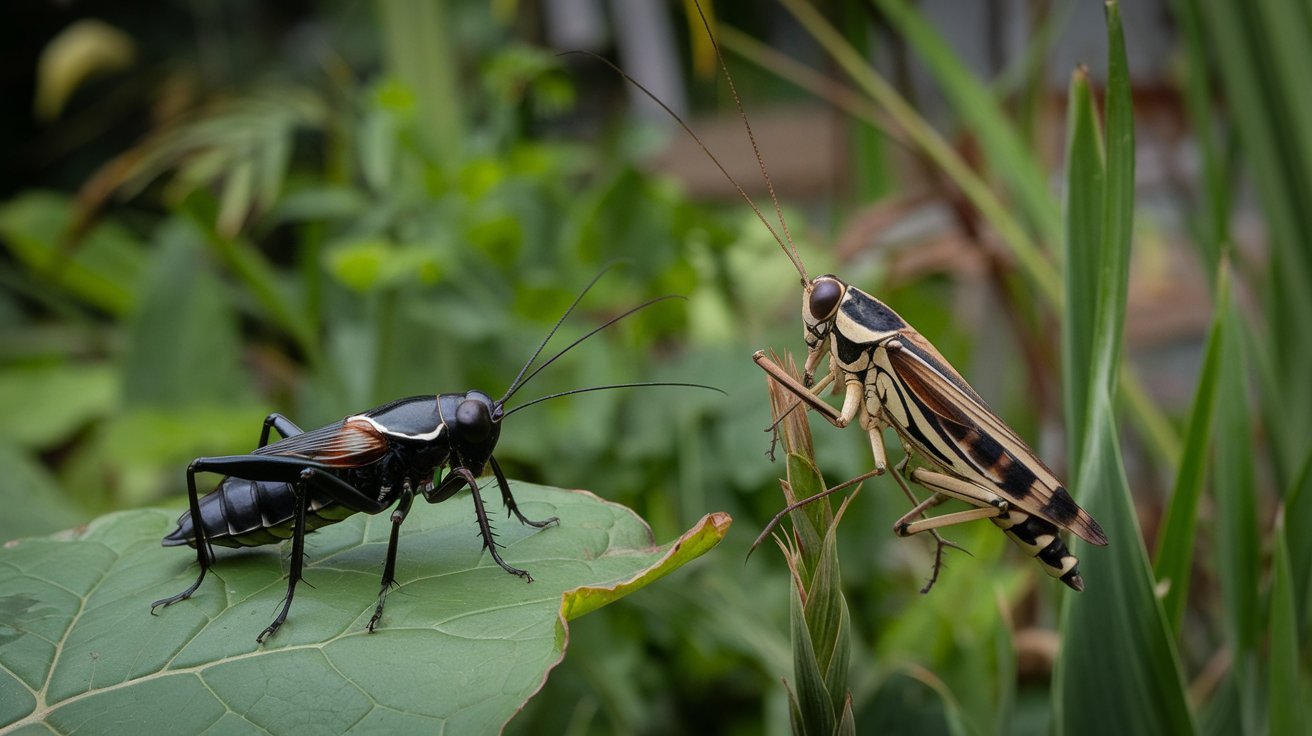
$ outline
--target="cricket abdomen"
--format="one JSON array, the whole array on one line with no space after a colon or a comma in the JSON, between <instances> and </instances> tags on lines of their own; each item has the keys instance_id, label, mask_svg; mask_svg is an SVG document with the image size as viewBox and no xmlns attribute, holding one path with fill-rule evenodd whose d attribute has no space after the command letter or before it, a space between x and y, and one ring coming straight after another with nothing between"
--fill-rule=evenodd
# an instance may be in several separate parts
<instances>
[{"instance_id":1,"label":"cricket abdomen","mask_svg":"<svg viewBox=\"0 0 1312 736\"><path fill-rule=\"evenodd\" d=\"M227 477L214 490L198 500L207 542L226 547L246 547L273 544L292 537L295 509L295 494L291 484L274 481L256 481ZM306 514L306 529L310 531L341 521L354 513L351 509L312 492ZM163 546L195 546L195 534L190 509L182 513L174 530L163 539Z\"/></svg>"}]
</instances>

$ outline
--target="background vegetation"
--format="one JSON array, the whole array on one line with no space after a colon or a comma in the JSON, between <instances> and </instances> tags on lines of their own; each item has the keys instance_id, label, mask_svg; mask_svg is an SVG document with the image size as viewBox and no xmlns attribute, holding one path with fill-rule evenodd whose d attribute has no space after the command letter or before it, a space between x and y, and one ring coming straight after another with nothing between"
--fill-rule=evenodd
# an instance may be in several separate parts
<instances>
[{"instance_id":1,"label":"background vegetation","mask_svg":"<svg viewBox=\"0 0 1312 736\"><path fill-rule=\"evenodd\" d=\"M609 330L536 379L523 398L583 385L632 380L701 380L730 394L612 392L549 403L508 422L498 455L513 478L592 490L634 508L667 540L710 511L729 511L738 522L719 550L686 571L572 626L570 654L511 729L577 733L786 732L791 669L789 568L772 549L741 562L753 535L781 504L782 464L766 461L768 402L750 352L761 347L800 351L795 273L745 205L695 202L682 185L640 163L681 134L628 115L623 83L595 62L546 50L536 3L160 4L155 13L110 4L92 20L67 7L9 7L0 184L0 540L48 533L123 507L181 506L181 470L192 456L246 451L273 409L309 427L401 395L482 388L497 394L580 287L607 261L629 260L590 294L563 337L572 338L648 297L684 293ZM951 532L974 556L955 555L932 595L919 596L932 548L887 532L904 507L890 479L871 481L845 511L836 541L849 620L851 710L861 732L1037 733L1125 727L1174 732L1306 732L1312 592L1312 345L1305 326L1311 312L1312 105L1303 90L1312 20L1299 3L1170 3L1172 60L1161 80L1127 69L1116 28L1085 58L1091 72L1049 68L1088 23L1073 3L1019 17L1024 49L990 69L971 64L924 9L900 0L811 4L787 0L774 10L721 2L714 10L748 110L820 96L841 108L842 184L788 213L810 272L836 271L892 305L942 350L1054 467L1109 531L1111 549L1078 548L1089 588L1079 597L1060 589L985 523ZM696 103L736 120L699 25L669 6ZM869 450L860 434L816 425L816 460L831 484L868 470ZM1149 298L1180 279L1194 273L1203 300ZM1135 329L1166 314L1182 327L1155 342ZM1145 174L1144 151L1167 174ZM1139 35L1126 19L1130 60Z\"/></svg>"}]
</instances>

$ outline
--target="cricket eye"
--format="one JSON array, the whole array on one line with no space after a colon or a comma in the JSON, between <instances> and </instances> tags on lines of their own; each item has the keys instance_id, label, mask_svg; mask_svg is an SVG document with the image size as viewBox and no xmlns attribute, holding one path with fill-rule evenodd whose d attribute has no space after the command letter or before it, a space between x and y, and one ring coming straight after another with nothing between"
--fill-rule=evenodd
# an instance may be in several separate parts
<instances>
[{"instance_id":1,"label":"cricket eye","mask_svg":"<svg viewBox=\"0 0 1312 736\"><path fill-rule=\"evenodd\" d=\"M836 310L843 293L842 285L836 279L817 279L810 295L809 310L813 318L817 321L823 321L831 317Z\"/></svg>"},{"instance_id":2,"label":"cricket eye","mask_svg":"<svg viewBox=\"0 0 1312 736\"><path fill-rule=\"evenodd\" d=\"M477 442L483 440L491 433L491 419L484 404L475 400L465 400L458 405L455 418L461 440Z\"/></svg>"}]
</instances>

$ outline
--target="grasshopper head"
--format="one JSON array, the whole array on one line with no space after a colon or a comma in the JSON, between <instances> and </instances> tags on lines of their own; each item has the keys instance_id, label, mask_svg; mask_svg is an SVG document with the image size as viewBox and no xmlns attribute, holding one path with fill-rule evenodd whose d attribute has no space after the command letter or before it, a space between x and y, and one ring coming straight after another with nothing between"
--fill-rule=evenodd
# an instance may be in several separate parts
<instances>
[{"instance_id":1,"label":"grasshopper head","mask_svg":"<svg viewBox=\"0 0 1312 736\"><path fill-rule=\"evenodd\" d=\"M818 348L829 335L838 311L838 307L847 289L847 285L836 277L831 275L823 275L806 284L804 290L802 315L805 329L804 338L809 349L813 351Z\"/></svg>"}]
</instances>

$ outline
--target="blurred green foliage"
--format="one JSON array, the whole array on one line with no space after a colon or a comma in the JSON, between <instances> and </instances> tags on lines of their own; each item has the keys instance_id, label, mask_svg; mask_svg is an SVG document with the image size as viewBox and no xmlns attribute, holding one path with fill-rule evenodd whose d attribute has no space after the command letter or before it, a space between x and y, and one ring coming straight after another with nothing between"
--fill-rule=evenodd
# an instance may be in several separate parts
<instances>
[{"instance_id":1,"label":"blurred green foliage","mask_svg":"<svg viewBox=\"0 0 1312 736\"><path fill-rule=\"evenodd\" d=\"M581 386L636 380L702 381L726 389L728 397L671 389L598 393L547 403L508 422L497 455L513 478L592 490L634 508L667 539L709 511L729 511L739 523L718 551L672 580L573 625L569 656L511 728L522 733L786 733L790 575L772 549L741 563L751 537L782 503L763 428L770 419L762 375L747 357L758 347L801 350L795 273L750 211L695 203L674 182L647 174L638 162L670 132L606 114L620 80L597 83L592 63L537 48L516 3L379 3L321 3L293 10L207 3L162 7L155 17L105 11L138 45L128 71L115 35L115 74L72 81L62 116L6 143L19 172L0 185L0 540L58 530L112 509L153 504L181 508L182 470L191 457L248 451L267 412L281 411L308 428L399 396L480 388L498 395L585 282L609 261L627 260L588 294L556 345L655 295L682 293L594 337L533 381L517 400ZM851 81L811 87L856 115L863 190L899 198L894 141L939 174L929 184L985 250L992 301L987 315L964 314L952 264L897 275L890 265L920 243L842 253L801 240L811 273L835 270L892 305L969 377L1024 437L1037 438L1061 417L1059 320L1069 331L1068 382L1100 381L1103 405L1065 397L1077 437L1091 411L1102 429L1096 467L1119 489L1125 472L1117 441L1142 444L1132 500L1114 513L1165 519L1147 579L1132 517L1109 531L1121 597L1092 604L1159 615L1171 632L1138 665L1181 668L1188 688L1165 682L1206 732L1294 725L1309 682L1312 596L1312 478L1306 406L1307 316L1308 132L1296 27L1308 19L1301 6L1274 1L1239 19L1225 5L1174 1L1183 47L1179 84L1204 167L1188 198L1199 263L1220 285L1198 404L1183 425L1162 415L1133 378L1069 371L1095 336L1091 311L1105 285L1056 275L1072 229L1097 244L1101 227L1129 228L1129 211L1110 221L1062 208L1041 154L1042 61L1067 15L1045 16L1012 90L974 73L917 10L904 0L877 0L875 17L943 91L951 125L933 124L847 45L878 52L887 37L832 31L810 4L783 3ZM1080 729L1057 718L1063 707L1124 673L1072 664L1061 673L1072 695L1050 681L1060 629L1059 592L987 523L951 530L974 557L955 556L931 595L918 595L932 549L887 532L905 507L891 480L875 479L846 510L836 542L851 616L849 689L860 732L1027 733ZM1245 258L1231 247L1235 184L1251 175L1270 231L1272 263ZM817 465L833 483L868 470L869 448L861 434L817 425ZM1066 191L1104 197L1097 172L1118 149L1089 131ZM759 30L753 7L717 2L720 19ZM1261 294L1260 309L1243 312L1217 273ZM738 41L729 46L784 79L800 78ZM849 0L835 17L869 18L867 3ZM1112 432L1113 402L1133 421L1133 431ZM1180 474L1174 497L1147 487ZM969 145L938 129L953 125L970 133ZM45 16L51 34L70 19Z\"/></svg>"}]
</instances>

